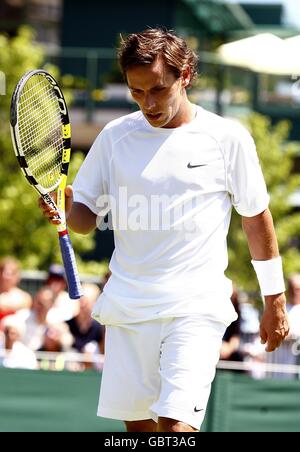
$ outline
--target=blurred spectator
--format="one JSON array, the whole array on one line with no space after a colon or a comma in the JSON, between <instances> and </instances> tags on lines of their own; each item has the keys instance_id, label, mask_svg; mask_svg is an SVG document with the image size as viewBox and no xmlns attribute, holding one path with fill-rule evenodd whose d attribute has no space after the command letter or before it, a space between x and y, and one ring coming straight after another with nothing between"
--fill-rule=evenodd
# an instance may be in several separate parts
<instances>
[{"instance_id":1,"label":"blurred spectator","mask_svg":"<svg viewBox=\"0 0 300 452\"><path fill-rule=\"evenodd\" d=\"M100 290L98 286L94 284L83 284L83 296L80 301L79 313L72 320L66 321L74 338L73 347L80 352L84 352L91 349L91 345L87 346L89 344L93 343L97 344L97 351L104 354L104 334L103 327L91 317L93 306L100 294Z\"/></svg>"},{"instance_id":2,"label":"blurred spectator","mask_svg":"<svg viewBox=\"0 0 300 452\"><path fill-rule=\"evenodd\" d=\"M299 362L298 347L298 343L300 339L300 274L292 274L288 279L287 302L287 308L290 325L290 331L288 336L282 344L280 348L268 356L268 362L275 364L284 364L297 365ZM274 378L284 379L295 378L295 374L281 373L274 373Z\"/></svg>"},{"instance_id":3,"label":"blurred spectator","mask_svg":"<svg viewBox=\"0 0 300 452\"><path fill-rule=\"evenodd\" d=\"M4 332L4 342L2 345L5 350L6 350L5 354L0 356L0 364L5 367L10 368L35 369L37 368L37 361L34 353L27 347L21 342L21 338L25 330L25 326L21 318L15 315L13 316L8 316L3 319L1 325Z\"/></svg>"},{"instance_id":4,"label":"blurred spectator","mask_svg":"<svg viewBox=\"0 0 300 452\"><path fill-rule=\"evenodd\" d=\"M233 293L231 299L233 305L238 315L238 319L231 324L227 329L223 338L222 346L220 355L220 359L224 360L235 361L243 361L243 357L239 350L240 344L240 324L241 320L240 318L239 297L237 288L234 286Z\"/></svg>"},{"instance_id":5,"label":"blurred spectator","mask_svg":"<svg viewBox=\"0 0 300 452\"><path fill-rule=\"evenodd\" d=\"M55 352L64 352L70 350L73 342L73 338L70 332L68 325L65 323L59 323L57 324L49 325L46 330L43 338L43 342L42 346L38 351Z\"/></svg>"},{"instance_id":6,"label":"blurred spectator","mask_svg":"<svg viewBox=\"0 0 300 452\"><path fill-rule=\"evenodd\" d=\"M248 296L243 292L243 300L240 305L241 317L241 337L243 343L254 343L259 336L260 326L260 314L259 310L255 306L254 301L250 300Z\"/></svg>"},{"instance_id":7,"label":"blurred spectator","mask_svg":"<svg viewBox=\"0 0 300 452\"><path fill-rule=\"evenodd\" d=\"M54 304L55 295L52 290L48 287L42 287L37 293L34 298L31 310L21 311L17 315L25 321L25 330L24 334L22 338L23 342L32 350L36 351L41 348L46 330L48 326L51 322L49 320L49 314Z\"/></svg>"},{"instance_id":8,"label":"blurred spectator","mask_svg":"<svg viewBox=\"0 0 300 452\"><path fill-rule=\"evenodd\" d=\"M67 285L65 277L65 272L63 266L56 264L52 264L49 269L47 278L46 282L46 286L50 288L53 291L55 299L53 307L51 311L52 321L55 322L63 322L72 318L78 313L79 308L78 301L70 300L67 290Z\"/></svg>"},{"instance_id":9,"label":"blurred spectator","mask_svg":"<svg viewBox=\"0 0 300 452\"><path fill-rule=\"evenodd\" d=\"M240 327L241 335L240 350L244 361L251 365L250 369L248 373L255 379L263 379L266 375L265 365L266 357L265 346L261 344L260 333L260 312L256 307L254 301L250 299L245 292L241 292L239 297L240 301L240 313L241 323Z\"/></svg>"},{"instance_id":10,"label":"blurred spectator","mask_svg":"<svg viewBox=\"0 0 300 452\"><path fill-rule=\"evenodd\" d=\"M289 277L288 283L287 306L290 324L290 332L288 338L299 339L300 335L300 274L294 274Z\"/></svg>"},{"instance_id":11,"label":"blurred spectator","mask_svg":"<svg viewBox=\"0 0 300 452\"><path fill-rule=\"evenodd\" d=\"M17 311L24 308L30 308L32 300L30 295L26 292L17 287L20 281L20 269L19 262L15 259L10 257L6 257L0 260L0 319L8 315L14 314Z\"/></svg>"},{"instance_id":12,"label":"blurred spectator","mask_svg":"<svg viewBox=\"0 0 300 452\"><path fill-rule=\"evenodd\" d=\"M291 307L295 305L299 305L300 303L300 274L298 273L294 273L288 278L287 303L288 308L289 306Z\"/></svg>"},{"instance_id":13,"label":"blurred spectator","mask_svg":"<svg viewBox=\"0 0 300 452\"><path fill-rule=\"evenodd\" d=\"M60 353L70 350L73 340L73 338L66 323L61 323L59 324L51 325L46 329L45 334L43 340L43 344L39 351L40 352L44 352L59 353L55 357L50 360L44 357L40 360L40 368L44 370L51 370L60 371L65 369L77 371L81 370L81 367L77 365L75 367L74 365L70 367L66 362L65 357Z\"/></svg>"}]
</instances>

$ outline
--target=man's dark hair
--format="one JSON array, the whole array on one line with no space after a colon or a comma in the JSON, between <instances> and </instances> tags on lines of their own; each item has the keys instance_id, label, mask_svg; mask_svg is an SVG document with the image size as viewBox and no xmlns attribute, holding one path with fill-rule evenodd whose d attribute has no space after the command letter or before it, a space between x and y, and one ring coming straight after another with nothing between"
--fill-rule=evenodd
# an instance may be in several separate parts
<instances>
[{"instance_id":1,"label":"man's dark hair","mask_svg":"<svg viewBox=\"0 0 300 452\"><path fill-rule=\"evenodd\" d=\"M191 81L189 87L197 74L198 57L193 50L189 48L185 40L175 35L174 32L158 28L153 29L148 29L142 32L130 34L126 39L121 38L121 44L118 55L121 68L126 81L126 72L129 68L140 65L145 65L153 63L157 57L162 57L174 74L176 78L180 78L184 69L189 65L191 73Z\"/></svg>"}]
</instances>

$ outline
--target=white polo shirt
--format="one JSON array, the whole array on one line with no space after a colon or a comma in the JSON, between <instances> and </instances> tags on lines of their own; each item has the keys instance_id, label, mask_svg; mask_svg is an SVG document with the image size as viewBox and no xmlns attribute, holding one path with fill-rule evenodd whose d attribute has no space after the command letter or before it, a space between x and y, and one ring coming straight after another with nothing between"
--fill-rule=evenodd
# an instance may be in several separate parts
<instances>
[{"instance_id":1,"label":"white polo shirt","mask_svg":"<svg viewBox=\"0 0 300 452\"><path fill-rule=\"evenodd\" d=\"M232 204L240 215L252 217L268 208L269 198L253 140L247 130L237 122L225 119L198 107L195 119L187 124L175 129L153 128L139 111L110 122L97 138L78 173L74 183L75 201L82 203L101 218L110 210L112 214L115 242L115 248L110 264L112 274L94 309L94 317L103 324L114 325L146 321L154 318L183 316L195 313L214 318L228 324L237 317L230 301L231 283L224 274L228 264L226 239L229 227Z\"/></svg>"}]
</instances>

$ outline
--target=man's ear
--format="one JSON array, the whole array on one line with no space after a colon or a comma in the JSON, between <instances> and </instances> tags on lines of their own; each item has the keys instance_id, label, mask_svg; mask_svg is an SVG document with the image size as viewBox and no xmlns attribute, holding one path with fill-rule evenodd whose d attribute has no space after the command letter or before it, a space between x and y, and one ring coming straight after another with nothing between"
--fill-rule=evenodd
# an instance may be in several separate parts
<instances>
[{"instance_id":1,"label":"man's ear","mask_svg":"<svg viewBox=\"0 0 300 452\"><path fill-rule=\"evenodd\" d=\"M189 66L185 66L182 72L181 79L182 77L182 85L184 88L188 87L191 81L191 71Z\"/></svg>"}]
</instances>

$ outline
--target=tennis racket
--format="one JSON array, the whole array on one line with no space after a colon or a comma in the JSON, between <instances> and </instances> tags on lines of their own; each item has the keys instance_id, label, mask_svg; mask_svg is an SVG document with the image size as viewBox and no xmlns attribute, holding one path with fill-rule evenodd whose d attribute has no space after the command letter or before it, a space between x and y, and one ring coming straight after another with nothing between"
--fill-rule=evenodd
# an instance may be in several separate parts
<instances>
[{"instance_id":1,"label":"tennis racket","mask_svg":"<svg viewBox=\"0 0 300 452\"><path fill-rule=\"evenodd\" d=\"M23 173L28 181L40 194L46 203L60 213L57 219L61 220L61 224L57 226L62 257L69 290L70 299L78 299L82 295L79 277L76 266L75 256L66 225L65 208L65 190L71 151L71 130L67 108L63 94L56 81L50 74L42 70L35 70L25 74L17 85L12 98L10 123L12 139L16 156ZM57 206L49 194L57 189Z\"/></svg>"}]
</instances>

